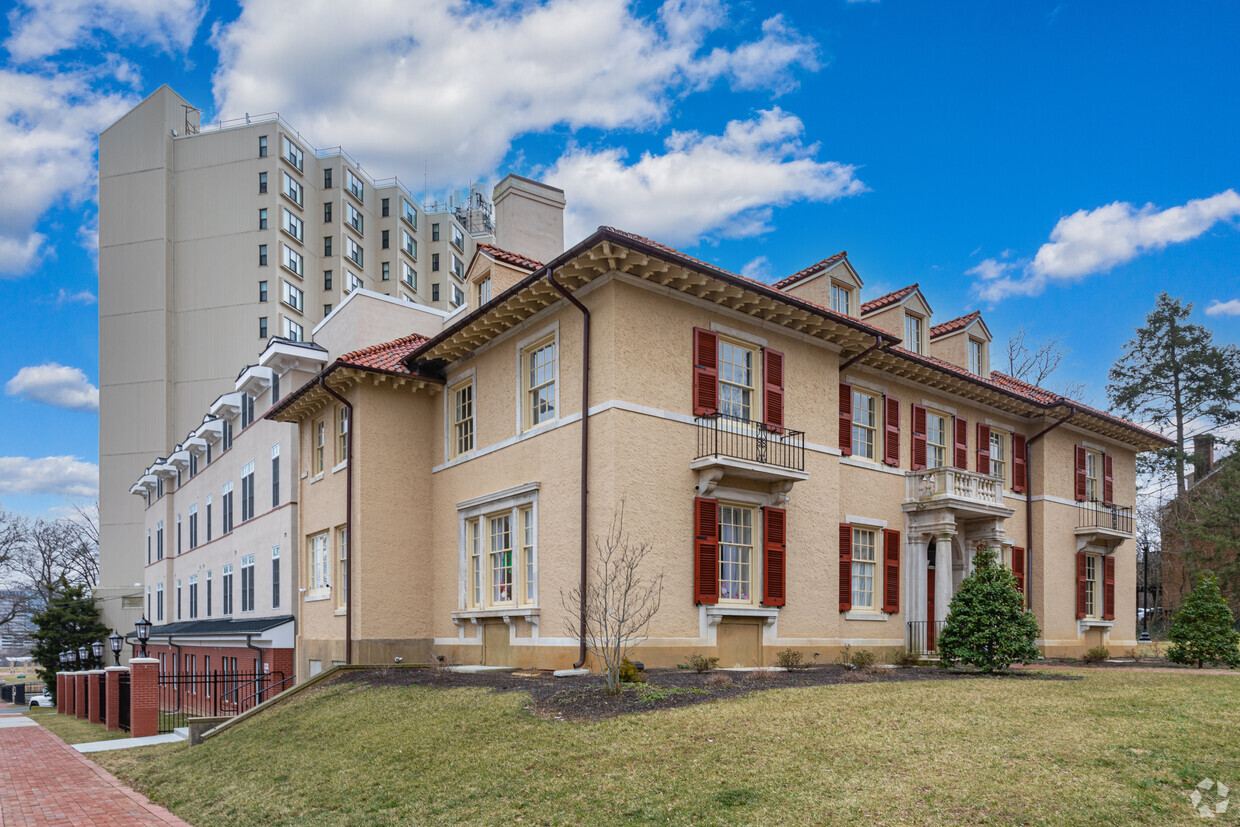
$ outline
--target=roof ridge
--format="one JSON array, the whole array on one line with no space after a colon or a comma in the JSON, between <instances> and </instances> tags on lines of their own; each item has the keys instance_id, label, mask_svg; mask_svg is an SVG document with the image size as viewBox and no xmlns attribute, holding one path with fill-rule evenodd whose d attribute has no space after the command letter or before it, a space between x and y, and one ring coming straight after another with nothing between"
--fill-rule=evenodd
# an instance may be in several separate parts
<instances>
[{"instance_id":1,"label":"roof ridge","mask_svg":"<svg viewBox=\"0 0 1240 827\"><path fill-rule=\"evenodd\" d=\"M879 309L895 302L903 298L915 290L919 290L919 283L915 282L912 284L866 302L862 303L860 310L862 315L869 312Z\"/></svg>"},{"instance_id":2,"label":"roof ridge","mask_svg":"<svg viewBox=\"0 0 1240 827\"><path fill-rule=\"evenodd\" d=\"M933 339L938 336L966 326L973 320L981 316L981 310L976 310L969 313L933 326L930 329L930 335Z\"/></svg>"},{"instance_id":3,"label":"roof ridge","mask_svg":"<svg viewBox=\"0 0 1240 827\"><path fill-rule=\"evenodd\" d=\"M828 265L843 260L847 258L847 251L843 250L837 253L820 260L809 266L800 270L793 274L775 282L772 286L781 290L805 278Z\"/></svg>"},{"instance_id":4,"label":"roof ridge","mask_svg":"<svg viewBox=\"0 0 1240 827\"><path fill-rule=\"evenodd\" d=\"M497 245L488 243L478 243L476 249L490 254L507 262L532 270L537 270L543 267L544 263L523 254L508 250Z\"/></svg>"}]
</instances>

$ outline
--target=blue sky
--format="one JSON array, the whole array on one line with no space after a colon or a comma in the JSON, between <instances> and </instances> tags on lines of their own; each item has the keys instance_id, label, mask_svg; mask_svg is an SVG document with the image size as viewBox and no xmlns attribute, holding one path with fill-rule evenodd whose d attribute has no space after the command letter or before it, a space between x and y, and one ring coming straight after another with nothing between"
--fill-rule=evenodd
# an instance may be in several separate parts
<instances>
[{"instance_id":1,"label":"blue sky","mask_svg":"<svg viewBox=\"0 0 1240 827\"><path fill-rule=\"evenodd\" d=\"M618 0L415 4L387 0L341 9L328 3L205 3L195 0L32 0L8 6L1 45L0 284L9 312L0 350L0 504L36 514L93 494L97 456L97 268L95 260L95 134L163 82L203 108L203 121L277 110L319 146L343 145L377 177L396 176L436 194L517 171L566 188L570 244L601 222L640 232L732 270L772 280L844 248L866 283L865 298L918 281L940 321L981 308L999 345L1021 325L1036 339L1055 337L1070 351L1058 379L1086 384L1085 400L1104 406L1106 370L1162 289L1191 301L1223 342L1240 342L1240 195L1240 113L1234 103L1240 68L1240 5L1064 2L800 2L777 4L707 0L629 3Z\"/></svg>"}]
</instances>

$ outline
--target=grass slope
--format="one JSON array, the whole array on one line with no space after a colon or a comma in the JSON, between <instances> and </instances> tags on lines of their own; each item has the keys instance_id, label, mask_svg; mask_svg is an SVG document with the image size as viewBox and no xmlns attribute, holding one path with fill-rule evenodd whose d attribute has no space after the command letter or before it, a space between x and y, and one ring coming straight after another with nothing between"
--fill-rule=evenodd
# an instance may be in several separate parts
<instances>
[{"instance_id":1,"label":"grass slope","mask_svg":"<svg viewBox=\"0 0 1240 827\"><path fill-rule=\"evenodd\" d=\"M58 714L54 708L35 708L24 713L69 744L80 744L129 737L127 732L109 732L104 725L91 723L83 719L79 719L74 716Z\"/></svg>"},{"instance_id":2,"label":"grass slope","mask_svg":"<svg viewBox=\"0 0 1240 827\"><path fill-rule=\"evenodd\" d=\"M1081 681L974 681L847 685L759 692L733 701L583 724L536 719L523 709L524 696L469 689L363 688L343 683L307 693L192 750L182 744L93 755L100 764L196 825L444 824L785 823L1196 823L1186 795L1206 776L1240 786L1240 680L1237 676L1092 671Z\"/></svg>"}]
</instances>

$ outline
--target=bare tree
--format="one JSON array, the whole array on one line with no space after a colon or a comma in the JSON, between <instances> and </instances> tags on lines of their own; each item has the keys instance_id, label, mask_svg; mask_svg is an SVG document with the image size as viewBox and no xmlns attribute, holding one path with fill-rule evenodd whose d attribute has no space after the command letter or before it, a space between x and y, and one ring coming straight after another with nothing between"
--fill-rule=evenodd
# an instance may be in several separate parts
<instances>
[{"instance_id":1,"label":"bare tree","mask_svg":"<svg viewBox=\"0 0 1240 827\"><path fill-rule=\"evenodd\" d=\"M594 538L595 556L590 568L588 585L583 595L579 586L561 596L562 604L570 612L566 627L570 635L577 635L576 619L585 616L586 647L603 665L607 691L611 694L620 694L620 667L629 650L645 639L652 620L659 610L663 580L662 572L648 577L643 571L645 562L654 549L649 541L633 542L624 532L624 503L613 518L606 539Z\"/></svg>"},{"instance_id":2,"label":"bare tree","mask_svg":"<svg viewBox=\"0 0 1240 827\"><path fill-rule=\"evenodd\" d=\"M84 585L92 591L98 583L99 567L98 555L99 543L98 502L88 505L78 502L73 504L73 515L62 518L61 522L65 525L64 539L66 543L63 562L67 578L72 583Z\"/></svg>"},{"instance_id":3,"label":"bare tree","mask_svg":"<svg viewBox=\"0 0 1240 827\"><path fill-rule=\"evenodd\" d=\"M9 512L0 511L0 588L11 590L12 600L6 600L0 608L0 626L3 626L25 612L26 603L20 596L20 586L25 584L21 567L28 524L28 520L20 515Z\"/></svg>"},{"instance_id":4,"label":"bare tree","mask_svg":"<svg viewBox=\"0 0 1240 827\"><path fill-rule=\"evenodd\" d=\"M1052 377L1061 366L1069 351L1064 347L1059 339L1054 337L1037 342L1029 340L1028 331L1022 325L1007 341L1007 373L1015 378L1039 387L1047 387ZM1061 383L1059 389L1049 388L1069 398L1081 398L1088 388L1081 382Z\"/></svg>"},{"instance_id":5,"label":"bare tree","mask_svg":"<svg viewBox=\"0 0 1240 827\"><path fill-rule=\"evenodd\" d=\"M25 587L36 592L41 598L48 599L63 578L73 585L93 587L97 581L97 550L93 560L81 541L79 528L68 519L48 520L40 518L27 524L23 550L16 565Z\"/></svg>"}]
</instances>

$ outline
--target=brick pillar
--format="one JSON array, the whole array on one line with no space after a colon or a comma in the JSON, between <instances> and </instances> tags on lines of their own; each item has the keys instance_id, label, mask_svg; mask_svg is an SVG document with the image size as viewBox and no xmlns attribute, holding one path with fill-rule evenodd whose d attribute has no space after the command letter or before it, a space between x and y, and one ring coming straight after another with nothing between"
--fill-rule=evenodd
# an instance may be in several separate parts
<instances>
[{"instance_id":1,"label":"brick pillar","mask_svg":"<svg viewBox=\"0 0 1240 827\"><path fill-rule=\"evenodd\" d=\"M104 669L107 683L105 720L107 731L120 731L119 719L120 715L119 692L120 677L121 673L129 671L128 667L115 666Z\"/></svg>"},{"instance_id":2,"label":"brick pillar","mask_svg":"<svg viewBox=\"0 0 1240 827\"><path fill-rule=\"evenodd\" d=\"M75 691L76 683L74 678L74 674L70 672L65 674L65 697L64 714L69 715L73 715L75 711Z\"/></svg>"},{"instance_id":3,"label":"brick pillar","mask_svg":"<svg viewBox=\"0 0 1240 827\"><path fill-rule=\"evenodd\" d=\"M130 695L131 708L130 719L130 737L144 737L158 735L159 700L158 696L159 662L157 658L135 658L130 661L131 676Z\"/></svg>"},{"instance_id":4,"label":"brick pillar","mask_svg":"<svg viewBox=\"0 0 1240 827\"><path fill-rule=\"evenodd\" d=\"M64 714L66 706L66 676L64 672L56 672L56 692L57 710L58 714Z\"/></svg>"},{"instance_id":5,"label":"brick pillar","mask_svg":"<svg viewBox=\"0 0 1240 827\"><path fill-rule=\"evenodd\" d=\"M104 675L104 670L96 669L87 673L87 718L90 723L98 724L102 722L102 715L106 710L101 709L99 685L100 678Z\"/></svg>"},{"instance_id":6,"label":"brick pillar","mask_svg":"<svg viewBox=\"0 0 1240 827\"><path fill-rule=\"evenodd\" d=\"M74 696L75 700L75 717L79 719L85 719L87 716L87 676L85 672L78 672L74 674L75 686Z\"/></svg>"}]
</instances>

